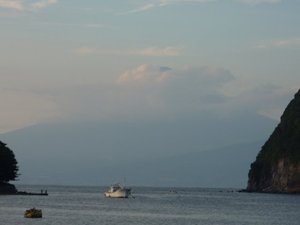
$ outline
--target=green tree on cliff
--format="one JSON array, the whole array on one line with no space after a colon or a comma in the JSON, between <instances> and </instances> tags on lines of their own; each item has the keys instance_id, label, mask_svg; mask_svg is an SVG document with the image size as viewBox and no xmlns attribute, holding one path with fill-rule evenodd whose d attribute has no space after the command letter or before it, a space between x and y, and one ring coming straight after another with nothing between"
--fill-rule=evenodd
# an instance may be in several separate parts
<instances>
[{"instance_id":1,"label":"green tree on cliff","mask_svg":"<svg viewBox=\"0 0 300 225\"><path fill-rule=\"evenodd\" d=\"M14 154L12 150L7 147L6 144L0 141L0 184L2 183L6 183L10 181L15 181L18 176L18 168L17 161Z\"/></svg>"}]
</instances>

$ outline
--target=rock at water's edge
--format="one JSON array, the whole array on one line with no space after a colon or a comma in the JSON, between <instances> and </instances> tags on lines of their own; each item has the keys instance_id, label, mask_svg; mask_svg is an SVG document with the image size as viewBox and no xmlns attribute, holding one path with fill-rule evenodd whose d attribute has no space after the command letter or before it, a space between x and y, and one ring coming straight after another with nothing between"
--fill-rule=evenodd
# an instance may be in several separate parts
<instances>
[{"instance_id":1,"label":"rock at water's edge","mask_svg":"<svg viewBox=\"0 0 300 225\"><path fill-rule=\"evenodd\" d=\"M0 183L0 194L16 194L18 192L16 188L13 184L5 183Z\"/></svg>"},{"instance_id":2,"label":"rock at water's edge","mask_svg":"<svg viewBox=\"0 0 300 225\"><path fill-rule=\"evenodd\" d=\"M257 156L256 161L251 164L251 168L248 175L249 179L246 191L253 192L287 193L300 193L300 89L294 99L289 103L282 116L279 124L274 131Z\"/></svg>"}]
</instances>

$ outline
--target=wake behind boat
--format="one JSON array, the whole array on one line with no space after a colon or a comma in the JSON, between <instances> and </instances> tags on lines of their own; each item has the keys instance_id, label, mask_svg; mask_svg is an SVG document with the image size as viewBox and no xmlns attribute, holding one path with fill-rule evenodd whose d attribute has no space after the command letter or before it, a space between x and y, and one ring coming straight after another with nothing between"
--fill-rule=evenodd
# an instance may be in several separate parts
<instances>
[{"instance_id":1,"label":"wake behind boat","mask_svg":"<svg viewBox=\"0 0 300 225\"><path fill-rule=\"evenodd\" d=\"M128 198L128 197L131 193L131 189L129 188L124 188L126 187L119 185L121 184L117 184L110 186L109 190L104 193L105 198L106 197L113 198Z\"/></svg>"}]
</instances>

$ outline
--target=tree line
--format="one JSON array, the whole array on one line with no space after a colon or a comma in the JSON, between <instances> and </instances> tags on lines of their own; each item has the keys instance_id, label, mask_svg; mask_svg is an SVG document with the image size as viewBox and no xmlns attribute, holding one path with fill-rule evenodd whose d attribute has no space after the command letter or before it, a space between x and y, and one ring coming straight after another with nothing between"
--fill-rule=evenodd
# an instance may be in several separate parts
<instances>
[{"instance_id":1,"label":"tree line","mask_svg":"<svg viewBox=\"0 0 300 225\"><path fill-rule=\"evenodd\" d=\"M0 141L0 184L4 184L9 182L10 181L15 181L17 178L19 174L18 173L18 165L17 161L13 152L10 148L8 148L6 144Z\"/></svg>"}]
</instances>

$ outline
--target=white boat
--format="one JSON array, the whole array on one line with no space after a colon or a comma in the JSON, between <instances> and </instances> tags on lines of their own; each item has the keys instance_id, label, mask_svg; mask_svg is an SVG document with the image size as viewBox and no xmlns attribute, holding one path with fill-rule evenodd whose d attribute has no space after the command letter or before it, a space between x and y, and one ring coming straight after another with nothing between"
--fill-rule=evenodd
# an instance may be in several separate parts
<instances>
[{"instance_id":1,"label":"white boat","mask_svg":"<svg viewBox=\"0 0 300 225\"><path fill-rule=\"evenodd\" d=\"M106 197L115 198L129 198L127 197L131 194L131 190L130 188L126 188L120 185L121 184L116 184L111 186L110 186L109 190L104 193L105 198Z\"/></svg>"}]
</instances>

